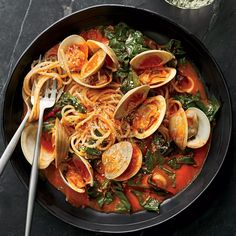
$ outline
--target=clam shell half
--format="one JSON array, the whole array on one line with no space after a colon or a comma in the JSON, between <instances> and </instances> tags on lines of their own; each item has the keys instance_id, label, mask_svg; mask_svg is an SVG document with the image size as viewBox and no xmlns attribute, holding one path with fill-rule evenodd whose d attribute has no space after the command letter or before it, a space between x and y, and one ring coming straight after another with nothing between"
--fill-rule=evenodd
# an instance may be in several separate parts
<instances>
[{"instance_id":1,"label":"clam shell half","mask_svg":"<svg viewBox=\"0 0 236 236\"><path fill-rule=\"evenodd\" d=\"M108 56L110 60L110 61L108 60L109 64L108 62L107 67L113 71L114 72L118 69L119 65L118 59L114 51L109 46L97 41L93 40L87 40L87 43L91 51L95 52L100 49L102 49Z\"/></svg>"},{"instance_id":2,"label":"clam shell half","mask_svg":"<svg viewBox=\"0 0 236 236\"><path fill-rule=\"evenodd\" d=\"M103 153L102 158L102 162L104 166L105 170L105 177L108 179L114 179L120 176L126 170L130 163L133 151L133 148L131 143L127 141L123 141L113 145L107 150Z\"/></svg>"},{"instance_id":3,"label":"clam shell half","mask_svg":"<svg viewBox=\"0 0 236 236\"><path fill-rule=\"evenodd\" d=\"M158 67L165 65L166 63L175 58L175 57L172 53L162 50L149 50L140 53L133 58L130 62L131 67L136 70L149 68Z\"/></svg>"},{"instance_id":4,"label":"clam shell half","mask_svg":"<svg viewBox=\"0 0 236 236\"><path fill-rule=\"evenodd\" d=\"M60 43L57 54L58 60L62 68L66 71L74 71L74 70L78 71L83 65L87 60L88 54L88 46L86 45L86 41L81 36L77 35L71 35L67 37ZM81 50L77 49L73 51L73 47L80 46L78 45L82 45ZM67 49L71 47L71 51ZM76 51L77 53L74 52Z\"/></svg>"},{"instance_id":5,"label":"clam shell half","mask_svg":"<svg viewBox=\"0 0 236 236\"><path fill-rule=\"evenodd\" d=\"M132 123L132 127L135 138L142 139L146 138L152 134L158 129L162 122L164 118L166 110L166 102L164 97L160 95L157 96L148 98L147 98L139 108L135 111L134 118Z\"/></svg>"},{"instance_id":6,"label":"clam shell half","mask_svg":"<svg viewBox=\"0 0 236 236\"><path fill-rule=\"evenodd\" d=\"M162 50L149 50L141 53L135 56L130 62L131 67L138 73L140 79L140 83L149 85L152 88L156 88L164 85L171 81L175 76L176 74L176 69L165 66L166 63L173 59L175 59L175 57L172 53Z\"/></svg>"},{"instance_id":7,"label":"clam shell half","mask_svg":"<svg viewBox=\"0 0 236 236\"><path fill-rule=\"evenodd\" d=\"M35 146L37 131L37 123L29 123L24 129L21 135L21 147L24 155L27 161L32 165L33 161L34 150ZM53 149L48 149L46 148L42 145L41 147L39 161L39 169L44 169L48 167L53 160L54 162L54 156Z\"/></svg>"},{"instance_id":8,"label":"clam shell half","mask_svg":"<svg viewBox=\"0 0 236 236\"><path fill-rule=\"evenodd\" d=\"M125 94L119 102L114 113L114 118L116 119L120 119L125 117L137 107L141 104L143 103L143 102L147 97L150 88L148 85L144 85L139 87L138 87L131 90Z\"/></svg>"},{"instance_id":9,"label":"clam shell half","mask_svg":"<svg viewBox=\"0 0 236 236\"><path fill-rule=\"evenodd\" d=\"M198 119L198 129L197 133L194 138L188 140L187 143L187 147L195 149L195 148L199 148L205 145L207 142L210 136L211 128L209 120L205 113L199 109L194 107L192 107L186 110L186 114L187 113L190 111L195 113L197 115Z\"/></svg>"},{"instance_id":10,"label":"clam shell half","mask_svg":"<svg viewBox=\"0 0 236 236\"><path fill-rule=\"evenodd\" d=\"M180 149L183 150L187 147L195 149L195 148L199 148L205 145L209 139L211 130L210 125L209 119L207 117L204 112L203 112L199 109L194 107L190 107L192 108L188 108L185 112L182 107L175 113L170 117L169 122L169 127L170 135L173 140ZM192 121L187 114L191 112L195 114L197 116L196 133L193 137L189 137L189 129L191 125Z\"/></svg>"},{"instance_id":11,"label":"clam shell half","mask_svg":"<svg viewBox=\"0 0 236 236\"><path fill-rule=\"evenodd\" d=\"M87 185L93 186L94 182L93 174L93 170L90 164L87 160L82 157L75 154L74 154L72 158L61 164L59 168L59 172L62 179L66 185L75 191L79 193L84 193Z\"/></svg>"}]
</instances>

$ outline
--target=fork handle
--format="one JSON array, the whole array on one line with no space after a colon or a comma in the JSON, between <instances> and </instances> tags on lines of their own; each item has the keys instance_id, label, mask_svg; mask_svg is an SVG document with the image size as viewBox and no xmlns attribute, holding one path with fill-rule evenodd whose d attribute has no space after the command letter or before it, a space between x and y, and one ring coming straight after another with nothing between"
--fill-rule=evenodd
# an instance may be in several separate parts
<instances>
[{"instance_id":1,"label":"fork handle","mask_svg":"<svg viewBox=\"0 0 236 236\"><path fill-rule=\"evenodd\" d=\"M30 236L32 218L34 206L34 200L35 200L38 178L38 167L40 151L41 143L41 139L43 120L43 116L44 110L40 109L38 124L38 128L37 132L35 148L34 153L32 166L31 171L29 187L28 200L27 208L26 225L25 232L25 236Z\"/></svg>"},{"instance_id":2,"label":"fork handle","mask_svg":"<svg viewBox=\"0 0 236 236\"><path fill-rule=\"evenodd\" d=\"M5 168L7 163L11 156L18 142L25 125L29 117L30 113L28 110L23 120L11 140L7 146L0 159L0 178Z\"/></svg>"}]
</instances>

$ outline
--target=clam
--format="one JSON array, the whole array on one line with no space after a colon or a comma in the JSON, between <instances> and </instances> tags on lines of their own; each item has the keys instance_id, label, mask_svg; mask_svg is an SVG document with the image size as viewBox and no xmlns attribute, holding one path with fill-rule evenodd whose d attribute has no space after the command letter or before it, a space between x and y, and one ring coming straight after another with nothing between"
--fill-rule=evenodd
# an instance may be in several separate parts
<instances>
[{"instance_id":1,"label":"clam","mask_svg":"<svg viewBox=\"0 0 236 236\"><path fill-rule=\"evenodd\" d=\"M87 160L82 157L75 154L74 154L72 158L69 159L65 162L61 164L59 168L59 172L62 178L62 179L66 185L75 191L80 193L84 193L87 185L93 186L94 181L93 178L93 172L92 168L90 164Z\"/></svg>"},{"instance_id":2,"label":"clam","mask_svg":"<svg viewBox=\"0 0 236 236\"><path fill-rule=\"evenodd\" d=\"M69 73L72 71L75 72L79 72L83 66L87 61L88 55L88 47L86 42L81 36L77 35L71 35L64 39L60 44L58 50L58 55L57 53L59 64L60 62L61 67Z\"/></svg>"},{"instance_id":3,"label":"clam","mask_svg":"<svg viewBox=\"0 0 236 236\"><path fill-rule=\"evenodd\" d=\"M211 129L210 127L210 123L208 118L205 114L204 112L197 108L193 107L190 108L186 110L186 114L188 122L188 130L193 129L194 129L194 126L197 127L195 132L193 136L192 134L192 137L188 137L187 147L192 148L199 148L205 145L207 142L210 136ZM195 113L194 115L197 116L198 123L197 124L192 122L192 114Z\"/></svg>"},{"instance_id":4,"label":"clam","mask_svg":"<svg viewBox=\"0 0 236 236\"><path fill-rule=\"evenodd\" d=\"M135 56L130 62L131 67L138 73L140 81L143 84L147 84L152 88L156 88L164 85L169 82L175 77L176 73L176 69L165 66L166 63L173 59L175 59L175 57L172 53L162 50L149 50L144 52L143 52Z\"/></svg>"},{"instance_id":5,"label":"clam","mask_svg":"<svg viewBox=\"0 0 236 236\"><path fill-rule=\"evenodd\" d=\"M182 107L175 113L170 117L169 124L169 128L171 137L178 147L182 150L183 150L187 147L195 149L195 148L199 148L205 145L207 142L209 138L211 129L210 128L210 123L208 117L199 109L194 107L190 107L192 108L188 108L185 112Z\"/></svg>"},{"instance_id":6,"label":"clam","mask_svg":"<svg viewBox=\"0 0 236 236\"><path fill-rule=\"evenodd\" d=\"M137 107L141 104L143 103L143 102L147 97L150 88L148 85L144 85L139 87L138 87L131 90L125 94L119 102L114 113L114 118L116 119L120 119L125 117Z\"/></svg>"},{"instance_id":7,"label":"clam","mask_svg":"<svg viewBox=\"0 0 236 236\"><path fill-rule=\"evenodd\" d=\"M132 144L133 150L131 160L127 168L121 175L114 179L117 181L123 181L127 180L131 178L135 175L137 174L140 169L142 165L142 153L140 149L137 144L133 143Z\"/></svg>"},{"instance_id":8,"label":"clam","mask_svg":"<svg viewBox=\"0 0 236 236\"><path fill-rule=\"evenodd\" d=\"M37 124L35 123L30 123L29 125L25 127L21 135L21 145L23 153L27 161L32 165L33 160L33 156L36 138L37 130ZM39 169L44 169L48 167L53 160L54 162L53 148L45 148L44 145L41 145L40 155L39 160Z\"/></svg>"},{"instance_id":9,"label":"clam","mask_svg":"<svg viewBox=\"0 0 236 236\"><path fill-rule=\"evenodd\" d=\"M55 142L54 151L55 165L57 169L62 162L67 157L69 149L69 137L64 127L60 122L59 119L56 119L55 124L54 132Z\"/></svg>"},{"instance_id":10,"label":"clam","mask_svg":"<svg viewBox=\"0 0 236 236\"><path fill-rule=\"evenodd\" d=\"M171 116L169 120L169 129L170 135L173 140L180 149L183 150L185 149L187 145L188 133L188 127L187 118L185 112L183 108L181 108Z\"/></svg>"},{"instance_id":11,"label":"clam","mask_svg":"<svg viewBox=\"0 0 236 236\"><path fill-rule=\"evenodd\" d=\"M133 152L133 147L131 143L127 141L123 141L113 145L107 150L103 153L102 158L102 162L104 166L105 172L105 177L108 179L114 179L118 177L122 174L123 174L130 164Z\"/></svg>"},{"instance_id":12,"label":"clam","mask_svg":"<svg viewBox=\"0 0 236 236\"><path fill-rule=\"evenodd\" d=\"M96 52L97 50L102 49L107 55L105 65L106 63L106 67L113 71L113 72L117 70L119 65L119 63L116 55L114 51L109 46L97 41L93 40L87 40L87 43L89 47L92 52Z\"/></svg>"},{"instance_id":13,"label":"clam","mask_svg":"<svg viewBox=\"0 0 236 236\"><path fill-rule=\"evenodd\" d=\"M101 88L105 86L110 83L112 79L111 74L111 73L106 70L101 70L102 67L105 61L106 55L106 53L101 49L99 49L99 50L95 52L91 58L84 64L80 72L81 73L72 73L71 75L74 81L75 81L81 85L92 88Z\"/></svg>"},{"instance_id":14,"label":"clam","mask_svg":"<svg viewBox=\"0 0 236 236\"><path fill-rule=\"evenodd\" d=\"M41 147L39 161L39 169L43 169L47 168L50 164L52 162L55 160L55 165L58 166L67 156L69 148L69 145L68 136L64 128L57 119L55 123L54 134L52 135L47 133L43 133L42 135L41 142ZM21 145L23 153L27 161L31 164L32 164L33 160L33 156L36 138L37 130L37 124L35 123L30 123L24 129L21 135Z\"/></svg>"},{"instance_id":15,"label":"clam","mask_svg":"<svg viewBox=\"0 0 236 236\"><path fill-rule=\"evenodd\" d=\"M162 122L164 118L166 110L166 102L164 97L160 95L152 97L146 99L142 104L134 113L134 118L132 122L132 129L135 137L139 139L143 139L149 136L155 132L158 129Z\"/></svg>"}]
</instances>

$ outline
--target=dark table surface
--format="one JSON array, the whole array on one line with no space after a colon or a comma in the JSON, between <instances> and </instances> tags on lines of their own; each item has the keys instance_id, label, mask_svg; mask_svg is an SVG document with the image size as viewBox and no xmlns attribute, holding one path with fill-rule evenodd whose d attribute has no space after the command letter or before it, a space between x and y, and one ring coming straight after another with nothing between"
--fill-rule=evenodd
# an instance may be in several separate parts
<instances>
[{"instance_id":1,"label":"dark table surface","mask_svg":"<svg viewBox=\"0 0 236 236\"><path fill-rule=\"evenodd\" d=\"M235 0L215 0L214 4L199 10L182 10L168 5L162 0L124 0L120 1L112 0L109 1L103 0L11 0L0 0L0 47L1 51L0 56L0 89L2 90L6 81L10 74L17 60L21 54L34 38L43 30L55 21L72 12L94 5L107 3L111 3L129 5L152 10L178 23L190 31L202 41L215 58L222 70L228 84L232 99L233 111L235 111L236 89L236 2ZM218 175L208 189L187 209L173 219L159 226L146 230L134 233L128 235L148 235L152 234L159 235L221 235L236 235L236 162L233 148L236 144L235 134L236 128L234 120L231 145L224 163ZM27 200L27 191L16 175L12 167L9 163L5 171L0 180L0 235L4 236L7 235L24 235L24 230ZM32 231L32 235L99 235L101 234L78 229L63 222L53 216L36 203L35 207ZM4 149L4 145L2 139L0 139L0 152L2 153Z\"/></svg>"}]
</instances>

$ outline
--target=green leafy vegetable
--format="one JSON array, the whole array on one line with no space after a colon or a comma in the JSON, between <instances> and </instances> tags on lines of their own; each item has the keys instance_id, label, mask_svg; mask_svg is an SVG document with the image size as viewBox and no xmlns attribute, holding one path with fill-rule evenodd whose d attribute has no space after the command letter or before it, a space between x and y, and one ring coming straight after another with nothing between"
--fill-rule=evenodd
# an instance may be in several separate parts
<instances>
[{"instance_id":1,"label":"green leafy vegetable","mask_svg":"<svg viewBox=\"0 0 236 236\"><path fill-rule=\"evenodd\" d=\"M102 151L99 150L95 148L92 148L83 146L79 148L81 149L85 152L92 158L93 156L98 157L100 157L102 155Z\"/></svg>"},{"instance_id":2,"label":"green leafy vegetable","mask_svg":"<svg viewBox=\"0 0 236 236\"><path fill-rule=\"evenodd\" d=\"M170 143L166 141L163 137L159 132L155 132L151 146L152 144L153 148L158 149L160 150L160 154L163 155L165 155L168 150L170 146Z\"/></svg>"},{"instance_id":3,"label":"green leafy vegetable","mask_svg":"<svg viewBox=\"0 0 236 236\"><path fill-rule=\"evenodd\" d=\"M145 44L144 36L141 32L132 29L124 23L119 23L112 28L110 27L105 27L103 30L104 34L109 40L109 45L114 51L120 63L120 67L114 74L114 76L121 79L123 83L122 84L123 92L126 92L135 87L139 85L137 82L137 78L129 69L129 62L133 57L142 52L148 50ZM127 84L129 86L126 88Z\"/></svg>"},{"instance_id":4,"label":"green leafy vegetable","mask_svg":"<svg viewBox=\"0 0 236 236\"><path fill-rule=\"evenodd\" d=\"M46 132L50 132L54 127L54 123L53 123L49 121L44 121L43 124L43 131Z\"/></svg>"},{"instance_id":5,"label":"green leafy vegetable","mask_svg":"<svg viewBox=\"0 0 236 236\"><path fill-rule=\"evenodd\" d=\"M87 112L85 106L81 103L77 97L70 95L72 94L67 93L63 93L63 94L57 102L55 106L58 107L62 108L63 107L66 105L71 105L75 107L75 109L81 113L85 113Z\"/></svg>"},{"instance_id":6,"label":"green leafy vegetable","mask_svg":"<svg viewBox=\"0 0 236 236\"><path fill-rule=\"evenodd\" d=\"M122 84L120 88L123 93L125 93L132 89L141 85L139 79L138 75L133 71L131 71L133 70L129 71L128 75L122 82Z\"/></svg>"},{"instance_id":7,"label":"green leafy vegetable","mask_svg":"<svg viewBox=\"0 0 236 236\"><path fill-rule=\"evenodd\" d=\"M189 155L189 156L176 157L171 158L167 163L171 168L176 170L177 169L182 168L180 167L184 164L189 165L195 165L195 161L193 155Z\"/></svg>"},{"instance_id":8,"label":"green leafy vegetable","mask_svg":"<svg viewBox=\"0 0 236 236\"><path fill-rule=\"evenodd\" d=\"M190 107L196 107L200 109L205 113L208 118L210 122L214 120L217 113L220 107L220 103L219 102L216 98L215 96L210 96L212 97L208 100L208 104L205 105L201 100L200 98L200 94L198 92L196 95L186 94L178 94L174 96L175 99L181 102L182 105L184 109L188 109Z\"/></svg>"},{"instance_id":9,"label":"green leafy vegetable","mask_svg":"<svg viewBox=\"0 0 236 236\"><path fill-rule=\"evenodd\" d=\"M168 43L161 47L165 50L170 52L175 55L176 58L179 64L185 64L186 62L186 53L182 45L181 41L173 39L171 39ZM176 60L171 60L167 65L171 67L176 67L177 65L177 64Z\"/></svg>"},{"instance_id":10,"label":"green leafy vegetable","mask_svg":"<svg viewBox=\"0 0 236 236\"><path fill-rule=\"evenodd\" d=\"M173 39L171 39L168 43L163 46L163 50L164 49L170 52L175 55L175 56L179 58L183 58L186 54L186 53L182 45L181 41Z\"/></svg>"},{"instance_id":11,"label":"green leafy vegetable","mask_svg":"<svg viewBox=\"0 0 236 236\"><path fill-rule=\"evenodd\" d=\"M120 199L120 201L118 205L116 207L116 211L119 212L128 212L126 213L130 212L131 208L131 206L127 198L123 192L119 191L115 191L116 196Z\"/></svg>"},{"instance_id":12,"label":"green leafy vegetable","mask_svg":"<svg viewBox=\"0 0 236 236\"><path fill-rule=\"evenodd\" d=\"M150 196L145 199L143 197L143 193L139 191L135 190L132 190L132 191L138 199L140 205L145 209L149 211L154 211L159 213L160 207L160 202L158 200L151 197Z\"/></svg>"},{"instance_id":13,"label":"green leafy vegetable","mask_svg":"<svg viewBox=\"0 0 236 236\"><path fill-rule=\"evenodd\" d=\"M159 165L163 164L165 160L164 159L162 155L160 154L160 150L158 149L153 152L151 150L147 150L147 152L144 158L145 160L145 165L146 169L149 173L158 165Z\"/></svg>"},{"instance_id":14,"label":"green leafy vegetable","mask_svg":"<svg viewBox=\"0 0 236 236\"><path fill-rule=\"evenodd\" d=\"M109 205L114 199L114 197L111 192L106 192L104 196L102 195L101 195L97 198L97 202L100 208L102 208L104 204Z\"/></svg>"}]
</instances>

